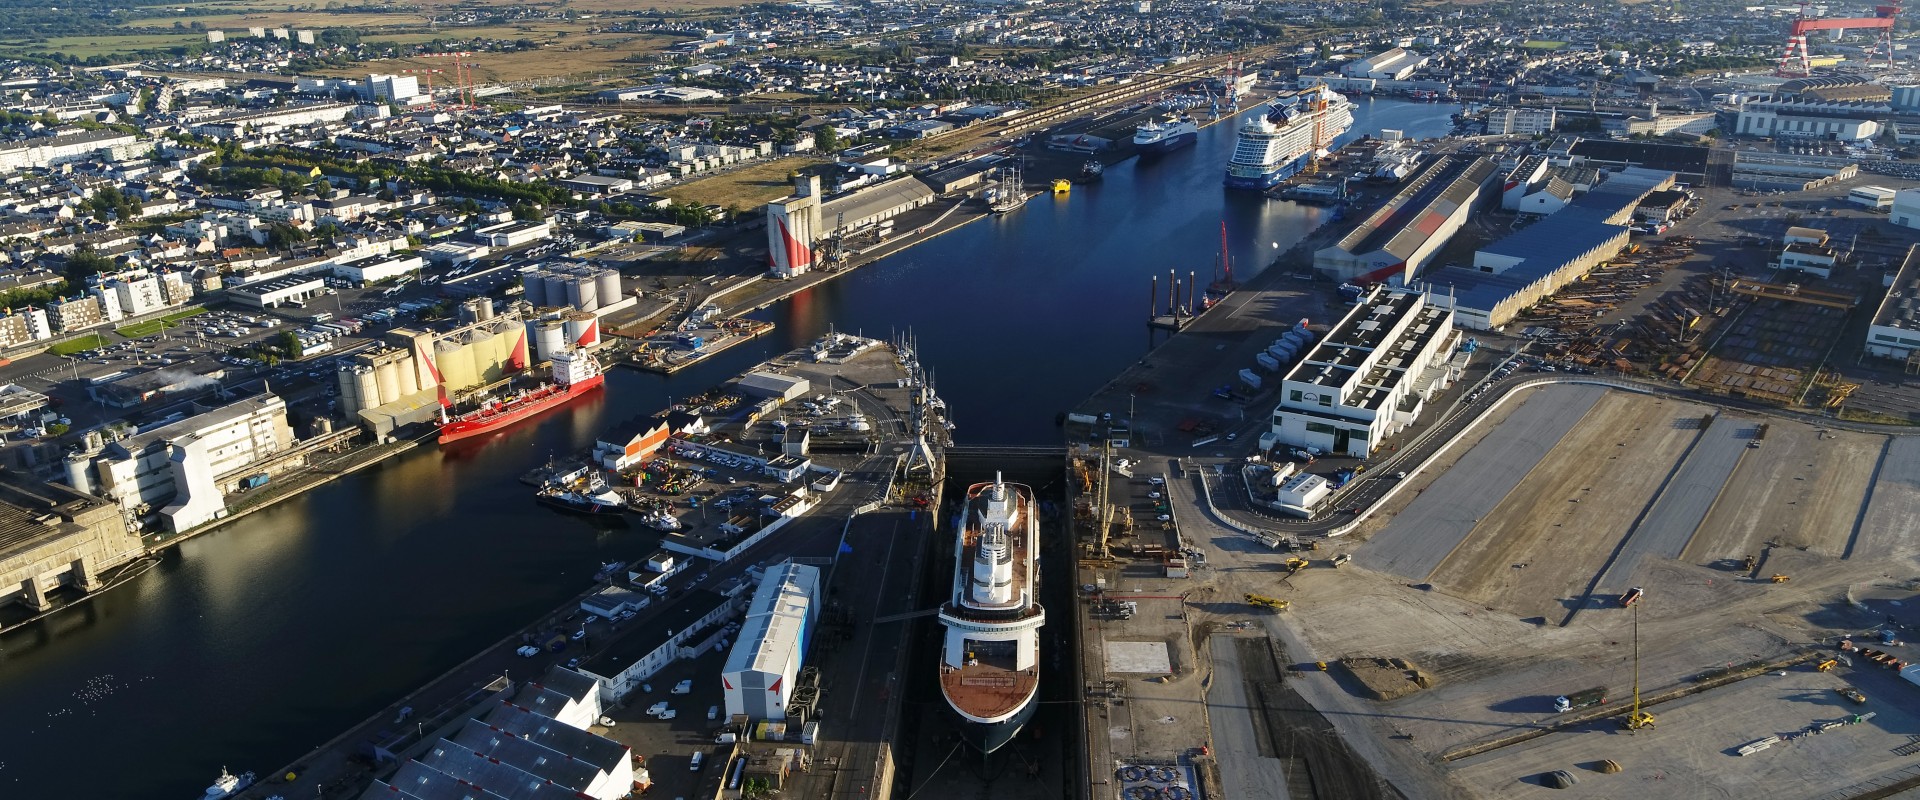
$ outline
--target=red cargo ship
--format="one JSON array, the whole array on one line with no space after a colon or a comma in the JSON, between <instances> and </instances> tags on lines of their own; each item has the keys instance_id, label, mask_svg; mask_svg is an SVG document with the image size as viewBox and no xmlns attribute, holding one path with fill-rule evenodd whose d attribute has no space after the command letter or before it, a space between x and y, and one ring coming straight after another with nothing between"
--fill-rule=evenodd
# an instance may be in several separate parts
<instances>
[{"instance_id":1,"label":"red cargo ship","mask_svg":"<svg viewBox=\"0 0 1920 800\"><path fill-rule=\"evenodd\" d=\"M452 418L442 417L438 442L443 445L463 439L494 432L566 403L601 386L604 382L604 376L596 360L583 351L570 351L555 354L552 361L552 382L502 400L491 400L481 407Z\"/></svg>"}]
</instances>

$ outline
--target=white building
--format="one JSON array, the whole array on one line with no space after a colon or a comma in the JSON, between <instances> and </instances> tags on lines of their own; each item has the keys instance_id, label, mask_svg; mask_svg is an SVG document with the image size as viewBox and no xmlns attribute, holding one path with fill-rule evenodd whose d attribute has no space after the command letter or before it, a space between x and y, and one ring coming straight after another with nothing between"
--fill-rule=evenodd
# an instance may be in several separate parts
<instances>
[{"instance_id":1,"label":"white building","mask_svg":"<svg viewBox=\"0 0 1920 800\"><path fill-rule=\"evenodd\" d=\"M1762 94L1743 103L1738 113L1734 132L1739 135L1762 137L1803 138L1849 141L1872 140L1882 132L1882 121L1893 114L1891 106L1883 103L1802 99Z\"/></svg>"},{"instance_id":2,"label":"white building","mask_svg":"<svg viewBox=\"0 0 1920 800\"><path fill-rule=\"evenodd\" d=\"M418 78L410 75L370 74L365 80L362 89L364 95L374 100L393 102L404 102L420 94Z\"/></svg>"},{"instance_id":3,"label":"white building","mask_svg":"<svg viewBox=\"0 0 1920 800\"><path fill-rule=\"evenodd\" d=\"M237 303L256 308L276 308L283 305L299 303L318 295L326 289L325 279L317 276L295 275L267 280L229 288L228 297Z\"/></svg>"},{"instance_id":4,"label":"white building","mask_svg":"<svg viewBox=\"0 0 1920 800\"><path fill-rule=\"evenodd\" d=\"M258 462L289 450L295 442L282 399L270 393L221 407L109 443L96 452L69 454L66 464L68 482L79 490L108 497L137 517L156 511L166 517L171 530L178 532L225 515L224 489L235 485Z\"/></svg>"},{"instance_id":5,"label":"white building","mask_svg":"<svg viewBox=\"0 0 1920 800\"><path fill-rule=\"evenodd\" d=\"M154 274L130 278L117 278L106 282L101 288L115 295L120 313L124 316L139 316L163 310L168 304L159 279Z\"/></svg>"},{"instance_id":6,"label":"white building","mask_svg":"<svg viewBox=\"0 0 1920 800\"><path fill-rule=\"evenodd\" d=\"M1849 190L1848 201L1872 209L1891 209L1897 194L1895 190L1879 186L1860 186Z\"/></svg>"},{"instance_id":7,"label":"white building","mask_svg":"<svg viewBox=\"0 0 1920 800\"><path fill-rule=\"evenodd\" d=\"M767 203L767 229L769 240L770 273L779 278L791 278L809 271L813 265L812 246L819 226L820 210L820 181L816 175L797 180L794 195Z\"/></svg>"},{"instance_id":8,"label":"white building","mask_svg":"<svg viewBox=\"0 0 1920 800\"><path fill-rule=\"evenodd\" d=\"M1324 478L1309 472L1301 471L1283 477L1275 487L1276 495L1274 509L1296 516L1311 517L1319 505L1332 494L1331 483Z\"/></svg>"},{"instance_id":9,"label":"white building","mask_svg":"<svg viewBox=\"0 0 1920 800\"><path fill-rule=\"evenodd\" d=\"M1417 53L1400 47L1396 47L1379 54L1343 65L1341 69L1342 74L1352 77L1399 81L1404 80L1425 63L1425 58Z\"/></svg>"},{"instance_id":10,"label":"white building","mask_svg":"<svg viewBox=\"0 0 1920 800\"><path fill-rule=\"evenodd\" d=\"M1527 135L1536 136L1551 132L1556 124L1556 110L1551 107L1506 107L1489 110L1485 132L1490 135Z\"/></svg>"},{"instance_id":11,"label":"white building","mask_svg":"<svg viewBox=\"0 0 1920 800\"><path fill-rule=\"evenodd\" d=\"M598 682L603 703L620 702L660 671L676 660L695 657L717 646L725 637L724 621L734 615L737 605L733 598L712 591L696 590L653 614L643 613L631 623L635 629L598 651L578 668Z\"/></svg>"},{"instance_id":12,"label":"white building","mask_svg":"<svg viewBox=\"0 0 1920 800\"><path fill-rule=\"evenodd\" d=\"M1889 211L1890 215L1890 221L1897 225L1913 228L1920 228L1920 189L1910 188L1897 191Z\"/></svg>"},{"instance_id":13,"label":"white building","mask_svg":"<svg viewBox=\"0 0 1920 800\"><path fill-rule=\"evenodd\" d=\"M750 720L784 720L820 605L820 573L817 568L788 561L767 569L749 606L743 626L725 662L721 678L727 716L732 717L743 715Z\"/></svg>"},{"instance_id":14,"label":"white building","mask_svg":"<svg viewBox=\"0 0 1920 800\"><path fill-rule=\"evenodd\" d=\"M1920 372L1920 246L1912 246L1909 250L1871 322L1867 333L1866 352L1873 356L1904 361L1908 375Z\"/></svg>"},{"instance_id":15,"label":"white building","mask_svg":"<svg viewBox=\"0 0 1920 800\"><path fill-rule=\"evenodd\" d=\"M1794 270L1824 278L1830 277L1832 269L1836 264L1839 255L1834 249L1820 244L1798 243L1790 243L1785 246L1774 266L1777 268Z\"/></svg>"},{"instance_id":16,"label":"white building","mask_svg":"<svg viewBox=\"0 0 1920 800\"><path fill-rule=\"evenodd\" d=\"M1451 384L1460 369L1451 360L1455 335L1452 310L1431 305L1423 293L1375 286L1280 380L1281 401L1273 412L1272 431L1280 443L1317 447L1327 452L1367 457L1375 446L1413 422L1424 409L1425 400Z\"/></svg>"},{"instance_id":17,"label":"white building","mask_svg":"<svg viewBox=\"0 0 1920 800\"><path fill-rule=\"evenodd\" d=\"M480 228L473 231L476 240L495 248L513 247L530 243L548 238L552 235L552 222L544 220L538 221L513 221Z\"/></svg>"},{"instance_id":18,"label":"white building","mask_svg":"<svg viewBox=\"0 0 1920 800\"><path fill-rule=\"evenodd\" d=\"M375 256L334 264L331 270L335 276L362 284L376 282L417 272L424 267L425 261L420 256L393 254L381 256Z\"/></svg>"},{"instance_id":19,"label":"white building","mask_svg":"<svg viewBox=\"0 0 1920 800\"><path fill-rule=\"evenodd\" d=\"M65 133L0 145L0 175L23 169L34 169L81 161L115 162L134 156L142 148L138 138L132 134L111 130L100 130Z\"/></svg>"}]
</instances>

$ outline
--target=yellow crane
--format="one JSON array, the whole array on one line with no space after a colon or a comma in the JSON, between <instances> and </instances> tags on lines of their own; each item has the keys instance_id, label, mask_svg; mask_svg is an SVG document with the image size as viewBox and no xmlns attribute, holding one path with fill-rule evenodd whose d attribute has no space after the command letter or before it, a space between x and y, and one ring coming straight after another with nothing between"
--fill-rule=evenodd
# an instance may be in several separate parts
<instances>
[{"instance_id":1,"label":"yellow crane","mask_svg":"<svg viewBox=\"0 0 1920 800\"><path fill-rule=\"evenodd\" d=\"M1633 630L1633 708L1624 723L1627 730L1637 731L1654 727L1655 721L1654 715L1642 710L1638 674L1638 650L1637 617L1639 603L1632 606L1633 618L1632 622Z\"/></svg>"},{"instance_id":2,"label":"yellow crane","mask_svg":"<svg viewBox=\"0 0 1920 800\"><path fill-rule=\"evenodd\" d=\"M1265 608L1274 611L1286 611L1291 602L1263 595L1248 593L1245 597L1246 602L1257 607Z\"/></svg>"}]
</instances>

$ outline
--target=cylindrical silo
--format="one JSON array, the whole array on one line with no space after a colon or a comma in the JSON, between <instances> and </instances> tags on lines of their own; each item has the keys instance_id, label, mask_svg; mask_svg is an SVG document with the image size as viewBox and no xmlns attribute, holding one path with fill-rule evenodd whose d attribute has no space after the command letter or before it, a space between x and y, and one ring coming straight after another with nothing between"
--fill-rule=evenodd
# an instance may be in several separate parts
<instances>
[{"instance_id":1,"label":"cylindrical silo","mask_svg":"<svg viewBox=\"0 0 1920 800\"><path fill-rule=\"evenodd\" d=\"M69 453L65 458L65 470L69 485L81 492L91 493L95 491L90 473L90 467L93 453L85 452Z\"/></svg>"},{"instance_id":2,"label":"cylindrical silo","mask_svg":"<svg viewBox=\"0 0 1920 800\"><path fill-rule=\"evenodd\" d=\"M490 298L482 296L474 299L479 302L476 310L478 319L482 321L494 319L495 313L493 302Z\"/></svg>"},{"instance_id":3,"label":"cylindrical silo","mask_svg":"<svg viewBox=\"0 0 1920 800\"><path fill-rule=\"evenodd\" d=\"M554 307L563 306L569 304L568 289L569 276L555 272L549 271L542 273L545 286L545 293L546 303L539 307Z\"/></svg>"},{"instance_id":4,"label":"cylindrical silo","mask_svg":"<svg viewBox=\"0 0 1920 800\"><path fill-rule=\"evenodd\" d=\"M562 321L558 319L543 319L538 322L535 340L536 358L543 361L551 359L555 353L565 350L566 336Z\"/></svg>"},{"instance_id":5,"label":"cylindrical silo","mask_svg":"<svg viewBox=\"0 0 1920 800\"><path fill-rule=\"evenodd\" d=\"M568 304L577 310L592 311L599 307L597 284L594 278L589 275L577 275L569 281Z\"/></svg>"},{"instance_id":6,"label":"cylindrical silo","mask_svg":"<svg viewBox=\"0 0 1920 800\"><path fill-rule=\"evenodd\" d=\"M544 307L550 305L548 297L545 278L542 273L536 271L524 274L522 278L522 284L525 294L525 301L536 307Z\"/></svg>"},{"instance_id":7,"label":"cylindrical silo","mask_svg":"<svg viewBox=\"0 0 1920 800\"><path fill-rule=\"evenodd\" d=\"M435 346L435 358L443 382L450 393L467 389L479 384L478 371L475 367L473 353L471 348L458 342L450 341L442 341Z\"/></svg>"},{"instance_id":8,"label":"cylindrical silo","mask_svg":"<svg viewBox=\"0 0 1920 800\"><path fill-rule=\"evenodd\" d=\"M337 381L339 393L339 403L342 414L350 417L364 407L357 391L357 383L354 378L352 366L343 364L337 371Z\"/></svg>"},{"instance_id":9,"label":"cylindrical silo","mask_svg":"<svg viewBox=\"0 0 1920 800\"><path fill-rule=\"evenodd\" d=\"M378 395L379 390L374 369L366 366L357 366L354 371L355 393L361 399L361 409L377 407L380 403Z\"/></svg>"},{"instance_id":10,"label":"cylindrical silo","mask_svg":"<svg viewBox=\"0 0 1920 800\"><path fill-rule=\"evenodd\" d=\"M567 342L578 347L591 347L597 345L600 340L598 317L592 313L577 311L564 315L564 329Z\"/></svg>"},{"instance_id":11,"label":"cylindrical silo","mask_svg":"<svg viewBox=\"0 0 1920 800\"><path fill-rule=\"evenodd\" d=\"M618 302L624 298L620 275L617 271L608 269L600 272L596 275L598 302L603 306L611 305Z\"/></svg>"},{"instance_id":12,"label":"cylindrical silo","mask_svg":"<svg viewBox=\"0 0 1920 800\"><path fill-rule=\"evenodd\" d=\"M379 405L392 402L399 399L402 395L400 389L398 376L399 368L393 360L389 359L380 362L375 368L376 384L379 395L377 400L370 403L372 405Z\"/></svg>"},{"instance_id":13,"label":"cylindrical silo","mask_svg":"<svg viewBox=\"0 0 1920 800\"><path fill-rule=\"evenodd\" d=\"M458 321L464 324L476 322L486 319L491 313L491 303L486 297L472 297L460 302L458 313Z\"/></svg>"},{"instance_id":14,"label":"cylindrical silo","mask_svg":"<svg viewBox=\"0 0 1920 800\"><path fill-rule=\"evenodd\" d=\"M402 396L412 395L420 390L418 375L410 356L396 355L395 360L397 368L398 390Z\"/></svg>"}]
</instances>

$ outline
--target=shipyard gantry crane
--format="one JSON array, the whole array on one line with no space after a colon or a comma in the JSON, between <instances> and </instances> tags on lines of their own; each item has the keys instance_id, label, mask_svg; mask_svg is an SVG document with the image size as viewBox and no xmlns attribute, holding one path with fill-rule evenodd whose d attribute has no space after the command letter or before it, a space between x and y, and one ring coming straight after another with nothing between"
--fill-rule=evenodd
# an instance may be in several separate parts
<instances>
[{"instance_id":1,"label":"shipyard gantry crane","mask_svg":"<svg viewBox=\"0 0 1920 800\"><path fill-rule=\"evenodd\" d=\"M1807 2L1803 0L1799 3L1801 10L1800 16L1793 21L1787 39L1786 48L1775 71L1777 77L1804 77L1812 73L1807 43L1808 33L1818 30L1832 30L1837 37L1844 30L1878 30L1877 47L1889 67L1892 63L1892 46L1891 35L1897 16L1901 10L1901 0L1886 0L1874 6L1874 16L1857 18L1810 18L1806 16Z\"/></svg>"}]
</instances>

